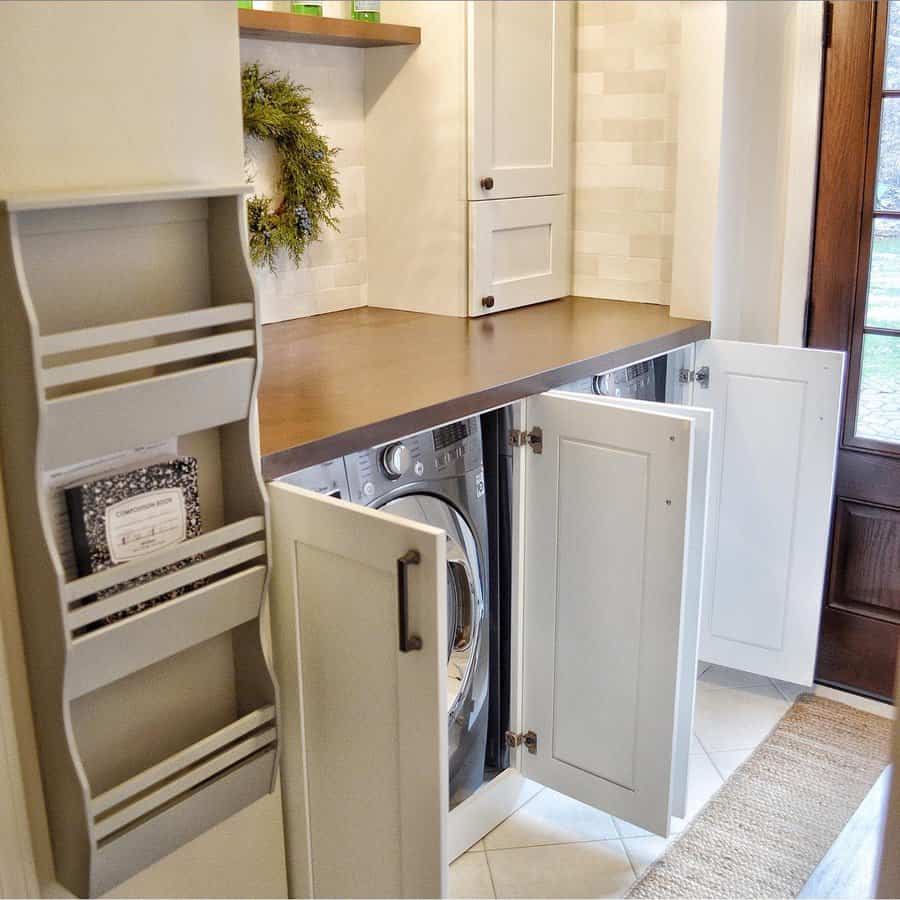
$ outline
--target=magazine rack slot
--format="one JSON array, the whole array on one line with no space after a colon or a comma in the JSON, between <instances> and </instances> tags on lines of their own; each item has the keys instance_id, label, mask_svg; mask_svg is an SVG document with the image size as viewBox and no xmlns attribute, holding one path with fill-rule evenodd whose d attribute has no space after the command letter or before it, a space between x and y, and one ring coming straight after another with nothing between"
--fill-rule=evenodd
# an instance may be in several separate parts
<instances>
[{"instance_id":1,"label":"magazine rack slot","mask_svg":"<svg viewBox=\"0 0 900 900\"><path fill-rule=\"evenodd\" d=\"M171 435L216 427L249 417L256 364L254 359L243 358L210 364L186 371L171 373L111 387L101 388L46 401L46 467L52 469L163 439Z\"/></svg>"},{"instance_id":2,"label":"magazine rack slot","mask_svg":"<svg viewBox=\"0 0 900 900\"><path fill-rule=\"evenodd\" d=\"M252 303L244 302L174 314L55 334L42 337L39 344L41 357L76 351L85 351L90 349L226 325L253 320L254 308Z\"/></svg>"},{"instance_id":3,"label":"magazine rack slot","mask_svg":"<svg viewBox=\"0 0 900 900\"><path fill-rule=\"evenodd\" d=\"M247 735L275 721L275 707L270 705L249 713L222 729L94 798L90 806L95 819L170 778Z\"/></svg>"},{"instance_id":4,"label":"magazine rack slot","mask_svg":"<svg viewBox=\"0 0 900 900\"><path fill-rule=\"evenodd\" d=\"M95 850L95 865L91 875L90 893L94 896L104 893L131 875L159 859L263 796L271 790L272 771L276 763L276 750L264 750L228 770L151 816L103 842Z\"/></svg>"},{"instance_id":5,"label":"magazine rack slot","mask_svg":"<svg viewBox=\"0 0 900 900\"><path fill-rule=\"evenodd\" d=\"M249 570L230 576L77 637L73 640L66 677L66 691L69 698L74 699L258 617L266 571L265 566L255 566Z\"/></svg>"},{"instance_id":6,"label":"magazine rack slot","mask_svg":"<svg viewBox=\"0 0 900 900\"><path fill-rule=\"evenodd\" d=\"M43 378L45 387L50 388L88 381L130 371L181 362L196 358L213 356L254 346L255 333L248 329L140 350L133 351L96 359L45 368Z\"/></svg>"},{"instance_id":7,"label":"magazine rack slot","mask_svg":"<svg viewBox=\"0 0 900 900\"><path fill-rule=\"evenodd\" d=\"M131 824L174 800L262 749L274 743L276 734L275 728L267 728L240 741L152 788L126 805L105 816L95 820L95 835L98 841L102 841Z\"/></svg>"},{"instance_id":8,"label":"magazine rack slot","mask_svg":"<svg viewBox=\"0 0 900 900\"><path fill-rule=\"evenodd\" d=\"M80 606L68 615L69 629L76 631L95 623L101 623L106 618L127 610L145 602L193 584L203 582L224 572L238 567L248 562L265 556L266 546L264 541L257 541L237 547L210 558L185 566L141 584L115 592L110 596Z\"/></svg>"},{"instance_id":9,"label":"magazine rack slot","mask_svg":"<svg viewBox=\"0 0 900 900\"><path fill-rule=\"evenodd\" d=\"M157 552L149 556L134 560L70 582L66 587L65 596L69 604L147 574L155 570L194 556L213 551L264 531L265 521L264 516L251 516Z\"/></svg>"},{"instance_id":10,"label":"magazine rack slot","mask_svg":"<svg viewBox=\"0 0 900 900\"><path fill-rule=\"evenodd\" d=\"M261 344L257 301L246 249L245 185L11 198L0 202L0 394L0 444L31 699L56 879L77 896L96 897L273 790L276 781L278 746L277 688L264 650L263 627L268 567L267 505L259 467L255 414ZM122 453L124 468L109 468L110 477L174 438L196 449L201 498L200 515L219 527L142 557L68 581L58 540L56 495L46 489L48 473L72 465L104 476L100 457ZM120 481L128 498L146 489ZM121 745L108 739L109 728L120 728Z\"/></svg>"}]
</instances>

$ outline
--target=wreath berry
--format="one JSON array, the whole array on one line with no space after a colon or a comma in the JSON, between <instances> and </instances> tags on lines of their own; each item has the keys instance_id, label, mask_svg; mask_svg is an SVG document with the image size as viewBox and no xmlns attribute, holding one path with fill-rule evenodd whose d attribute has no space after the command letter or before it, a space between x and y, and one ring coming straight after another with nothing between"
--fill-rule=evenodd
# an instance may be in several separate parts
<instances>
[{"instance_id":1,"label":"wreath berry","mask_svg":"<svg viewBox=\"0 0 900 900\"><path fill-rule=\"evenodd\" d=\"M339 149L331 147L319 131L319 126L312 114L309 91L274 70L261 70L258 63L250 63L242 67L242 107L245 132L256 139L274 141L281 162L277 188L282 198L277 207L271 197L256 194L247 202L250 255L255 265L267 265L274 272L278 248L284 248L295 265L299 264L308 245L320 238L323 226L339 229L334 212L341 204L335 161Z\"/></svg>"}]
</instances>

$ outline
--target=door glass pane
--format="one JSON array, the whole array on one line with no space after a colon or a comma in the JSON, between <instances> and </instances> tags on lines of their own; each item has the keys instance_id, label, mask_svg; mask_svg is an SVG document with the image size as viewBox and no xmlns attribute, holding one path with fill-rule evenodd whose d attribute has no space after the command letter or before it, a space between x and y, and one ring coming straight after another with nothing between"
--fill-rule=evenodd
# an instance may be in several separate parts
<instances>
[{"instance_id":1,"label":"door glass pane","mask_svg":"<svg viewBox=\"0 0 900 900\"><path fill-rule=\"evenodd\" d=\"M900 210L900 97L884 97L882 103L881 125L880 130L876 187L876 205L878 209L895 211Z\"/></svg>"},{"instance_id":2,"label":"door glass pane","mask_svg":"<svg viewBox=\"0 0 900 900\"><path fill-rule=\"evenodd\" d=\"M859 437L900 443L900 336L865 334L864 339L856 428L856 433Z\"/></svg>"},{"instance_id":3,"label":"door glass pane","mask_svg":"<svg viewBox=\"0 0 900 900\"><path fill-rule=\"evenodd\" d=\"M889 7L889 12L885 66L884 90L895 90L900 89L900 0L891 0Z\"/></svg>"},{"instance_id":4,"label":"door glass pane","mask_svg":"<svg viewBox=\"0 0 900 900\"><path fill-rule=\"evenodd\" d=\"M876 218L873 223L872 251L869 282L869 289L865 323L867 327L900 328L900 221L896 220Z\"/></svg>"}]
</instances>

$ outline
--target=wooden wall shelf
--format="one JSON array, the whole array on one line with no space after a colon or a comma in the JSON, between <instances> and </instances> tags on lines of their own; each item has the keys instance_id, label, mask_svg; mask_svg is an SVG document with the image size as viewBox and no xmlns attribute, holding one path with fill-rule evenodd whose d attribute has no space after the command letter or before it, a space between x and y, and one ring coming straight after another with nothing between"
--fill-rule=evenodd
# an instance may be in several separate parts
<instances>
[{"instance_id":1,"label":"wooden wall shelf","mask_svg":"<svg viewBox=\"0 0 900 900\"><path fill-rule=\"evenodd\" d=\"M404 45L417 46L421 40L421 32L418 27L381 23L372 23L340 18L318 17L288 13L246 9L238 9L241 37L325 44L365 48Z\"/></svg>"}]
</instances>

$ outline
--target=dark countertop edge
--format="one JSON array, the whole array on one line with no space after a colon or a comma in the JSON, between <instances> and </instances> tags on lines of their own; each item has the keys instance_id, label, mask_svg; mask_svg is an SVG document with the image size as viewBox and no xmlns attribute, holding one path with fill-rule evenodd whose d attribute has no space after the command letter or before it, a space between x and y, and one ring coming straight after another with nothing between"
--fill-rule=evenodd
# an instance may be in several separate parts
<instances>
[{"instance_id":1,"label":"dark countertop edge","mask_svg":"<svg viewBox=\"0 0 900 900\"><path fill-rule=\"evenodd\" d=\"M492 409L562 386L576 380L662 354L710 336L710 322L697 320L689 326L649 340L622 347L487 388L321 438L296 446L264 455L261 462L263 478L267 481L274 480L304 468Z\"/></svg>"}]
</instances>

